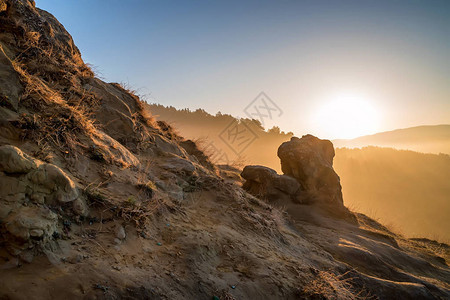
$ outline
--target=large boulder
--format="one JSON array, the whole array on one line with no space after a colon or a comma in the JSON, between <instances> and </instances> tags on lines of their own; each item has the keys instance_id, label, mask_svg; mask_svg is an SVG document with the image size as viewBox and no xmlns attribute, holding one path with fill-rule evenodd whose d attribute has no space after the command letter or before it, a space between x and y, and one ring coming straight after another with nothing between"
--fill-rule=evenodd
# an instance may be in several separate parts
<instances>
[{"instance_id":1,"label":"large boulder","mask_svg":"<svg viewBox=\"0 0 450 300\"><path fill-rule=\"evenodd\" d=\"M255 165L251 166L246 166L242 172L241 175L246 181L242 187L254 196L266 198L269 200L276 200L282 198L288 198L296 202L298 201L300 192L300 184L292 177L284 175L279 175L275 170L262 166Z\"/></svg>"},{"instance_id":2,"label":"large boulder","mask_svg":"<svg viewBox=\"0 0 450 300\"><path fill-rule=\"evenodd\" d=\"M343 200L339 176L336 173L333 168L333 159L335 154L333 144L328 140L322 140L311 135L306 135L301 138L293 137L289 142L285 142L278 148L278 157L280 158L282 170L284 174L294 177L308 194L309 201L314 202L319 202L339 207L343 207Z\"/></svg>"}]
</instances>

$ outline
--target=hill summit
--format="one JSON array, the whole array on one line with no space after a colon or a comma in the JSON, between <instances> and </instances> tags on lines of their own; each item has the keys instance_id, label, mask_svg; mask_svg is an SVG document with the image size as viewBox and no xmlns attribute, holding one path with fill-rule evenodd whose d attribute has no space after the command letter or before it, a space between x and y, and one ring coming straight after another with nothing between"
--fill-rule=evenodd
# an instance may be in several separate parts
<instances>
[{"instance_id":1,"label":"hill summit","mask_svg":"<svg viewBox=\"0 0 450 300\"><path fill-rule=\"evenodd\" d=\"M254 194L240 175L241 171L229 166L215 166L193 141L182 139L166 122L154 120L136 95L116 83L107 83L97 78L84 62L70 35L52 15L35 7L34 0L0 0L0 269L0 297L7 299L80 299L357 299L361 298L442 299L450 297L448 260L449 250L447 245L424 239L409 240L389 231L386 227L363 215L350 212L343 205L339 178L332 167L334 152L332 143L309 136L294 139L279 147L284 176L268 170L272 177L289 183L285 190L297 186L284 203L282 196L269 199L263 194ZM259 174L251 180L258 182Z\"/></svg>"}]
</instances>

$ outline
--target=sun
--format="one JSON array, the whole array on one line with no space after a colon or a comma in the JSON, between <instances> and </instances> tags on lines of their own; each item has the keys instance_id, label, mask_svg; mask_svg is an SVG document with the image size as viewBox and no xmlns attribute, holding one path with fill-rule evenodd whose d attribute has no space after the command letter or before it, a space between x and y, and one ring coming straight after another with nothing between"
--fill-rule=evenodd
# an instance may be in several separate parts
<instances>
[{"instance_id":1,"label":"sun","mask_svg":"<svg viewBox=\"0 0 450 300\"><path fill-rule=\"evenodd\" d=\"M313 118L314 126L325 138L334 139L349 139L368 134L374 133L379 129L380 121L380 117L379 112L372 101L363 97L355 95L338 95L331 98L322 105L317 111Z\"/></svg>"}]
</instances>

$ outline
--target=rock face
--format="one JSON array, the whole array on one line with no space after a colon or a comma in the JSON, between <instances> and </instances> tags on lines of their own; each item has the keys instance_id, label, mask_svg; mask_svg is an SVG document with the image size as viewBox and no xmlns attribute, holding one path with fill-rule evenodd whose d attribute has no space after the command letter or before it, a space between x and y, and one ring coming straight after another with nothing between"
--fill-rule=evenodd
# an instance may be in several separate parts
<instances>
[{"instance_id":1,"label":"rock face","mask_svg":"<svg viewBox=\"0 0 450 300\"><path fill-rule=\"evenodd\" d=\"M317 202L339 208L343 207L343 200L339 176L336 173L333 168L333 159L335 154L333 144L327 140L322 140L311 135L306 135L301 138L294 137L288 142L283 143L278 150L278 157L280 158L282 170L284 174L295 178L301 186L304 191L308 202Z\"/></svg>"},{"instance_id":2,"label":"rock face","mask_svg":"<svg viewBox=\"0 0 450 300\"><path fill-rule=\"evenodd\" d=\"M261 166L246 166L241 175L246 181L242 187L255 196L279 203L285 203L286 199L298 204L314 204L326 209L326 210L339 217L355 220L354 216L349 211L344 205L339 177L333 169L333 159L335 154L333 146L331 142L327 140L322 140L311 135L306 135L301 138L294 137L288 142L283 143L278 150L278 155L281 161L282 170L284 175L277 174L275 170Z\"/></svg>"},{"instance_id":3,"label":"rock face","mask_svg":"<svg viewBox=\"0 0 450 300\"><path fill-rule=\"evenodd\" d=\"M0 194L3 199L8 199L18 200L23 197L31 199L34 202L42 204L64 203L73 201L78 198L79 193L73 181L58 167L52 164L44 163L24 154L19 148L9 145L0 146L0 171L4 173L0 177L0 182L3 187Z\"/></svg>"},{"instance_id":4,"label":"rock face","mask_svg":"<svg viewBox=\"0 0 450 300\"><path fill-rule=\"evenodd\" d=\"M0 171L7 173L27 173L32 170L37 168L37 166L33 159L16 147L9 145L5 145L0 148Z\"/></svg>"},{"instance_id":5,"label":"rock face","mask_svg":"<svg viewBox=\"0 0 450 300\"><path fill-rule=\"evenodd\" d=\"M52 164L42 162L29 156L16 147L9 145L0 146L0 229L2 236L12 253L17 254L26 249L32 249L38 244L46 244L57 230L58 226L58 216L47 207L73 202L72 212L79 215L86 214L87 206L79 196L79 192L74 182L58 167Z\"/></svg>"},{"instance_id":6,"label":"rock face","mask_svg":"<svg viewBox=\"0 0 450 300\"><path fill-rule=\"evenodd\" d=\"M262 166L246 166L241 174L241 175L246 181L243 186L243 188L255 196L264 197L270 200L275 200L281 197L289 197L293 202L298 202L300 188L300 184L292 177L284 175L278 175L275 170Z\"/></svg>"}]
</instances>

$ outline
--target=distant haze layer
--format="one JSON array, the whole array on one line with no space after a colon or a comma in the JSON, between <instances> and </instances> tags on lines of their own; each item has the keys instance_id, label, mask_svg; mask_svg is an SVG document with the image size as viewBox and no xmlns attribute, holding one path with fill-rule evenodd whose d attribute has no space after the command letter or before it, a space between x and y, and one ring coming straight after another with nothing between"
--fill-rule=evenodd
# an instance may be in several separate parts
<instances>
[{"instance_id":1,"label":"distant haze layer","mask_svg":"<svg viewBox=\"0 0 450 300\"><path fill-rule=\"evenodd\" d=\"M335 147L359 148L369 146L391 147L392 148L410 150L427 153L443 153L450 154L450 125L436 125L434 126L421 126L378 133L373 135L365 136L349 140L332 140Z\"/></svg>"}]
</instances>

